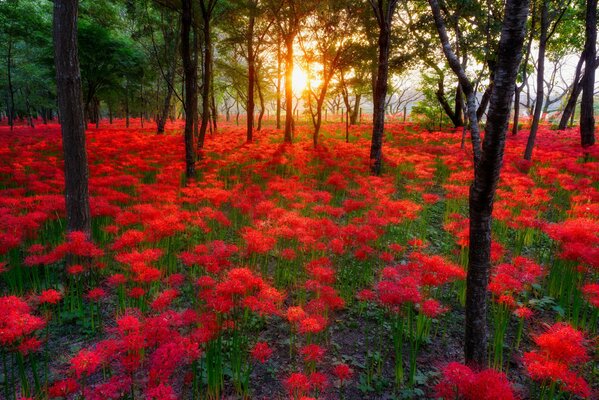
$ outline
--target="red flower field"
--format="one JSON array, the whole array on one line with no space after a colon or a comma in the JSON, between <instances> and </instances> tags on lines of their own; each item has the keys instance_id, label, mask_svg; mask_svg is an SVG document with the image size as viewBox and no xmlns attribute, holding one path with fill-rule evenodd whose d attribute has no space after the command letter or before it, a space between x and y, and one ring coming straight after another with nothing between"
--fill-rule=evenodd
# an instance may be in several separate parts
<instances>
[{"instance_id":1,"label":"red flower field","mask_svg":"<svg viewBox=\"0 0 599 400\"><path fill-rule=\"evenodd\" d=\"M468 191L473 175L471 151L460 148L461 131L429 132L413 124L392 122L386 126L384 171L380 177L369 176L370 125L351 126L349 143L345 143L345 124L324 124L321 144L315 151L309 127L298 124L293 145L283 144L282 132L268 128L256 133L253 144L245 143L245 128L222 123L216 134L207 138L196 181L184 181L182 122L168 123L166 135L157 135L151 122L132 121L131 128L103 121L100 127L87 130L93 239L77 232L64 236L65 197L60 129L58 125L0 127L0 398L11 399L394 399L528 399L597 398L597 340L599 309L599 146L580 149L578 128L559 132L540 127L533 164L521 162L528 130L508 138L494 211L490 308L489 369L478 370L462 364L465 282L468 251Z\"/></svg>"}]
</instances>

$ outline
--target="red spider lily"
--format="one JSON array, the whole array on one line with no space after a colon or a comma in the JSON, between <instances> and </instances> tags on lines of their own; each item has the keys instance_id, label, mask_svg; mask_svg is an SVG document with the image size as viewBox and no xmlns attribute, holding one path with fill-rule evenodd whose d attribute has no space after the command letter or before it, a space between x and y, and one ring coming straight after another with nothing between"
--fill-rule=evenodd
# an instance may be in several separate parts
<instances>
[{"instance_id":1,"label":"red spider lily","mask_svg":"<svg viewBox=\"0 0 599 400\"><path fill-rule=\"evenodd\" d=\"M434 299L428 299L421 303L420 307L420 311L425 315L430 318L435 318L447 311L447 308L443 306L440 302Z\"/></svg>"},{"instance_id":2,"label":"red spider lily","mask_svg":"<svg viewBox=\"0 0 599 400\"><path fill-rule=\"evenodd\" d=\"M18 345L22 340L26 340L29 336L42 329L46 325L46 321L42 318L31 314L31 308L25 301L15 296L5 296L0 298L0 310L4 310L0 315L0 346L7 347Z\"/></svg>"},{"instance_id":3,"label":"red spider lily","mask_svg":"<svg viewBox=\"0 0 599 400\"><path fill-rule=\"evenodd\" d=\"M333 369L333 373L339 380L341 384L341 385L352 377L354 372L353 371L347 364L337 364Z\"/></svg>"},{"instance_id":4,"label":"red spider lily","mask_svg":"<svg viewBox=\"0 0 599 400\"><path fill-rule=\"evenodd\" d=\"M265 363L271 356L273 352L272 350L266 342L257 342L251 351L251 356L253 358L261 363Z\"/></svg>"},{"instance_id":5,"label":"red spider lily","mask_svg":"<svg viewBox=\"0 0 599 400\"><path fill-rule=\"evenodd\" d=\"M591 283L587 284L582 287L582 291L587 298L589 303L595 308L599 308L599 284L595 283Z\"/></svg>"},{"instance_id":6,"label":"red spider lily","mask_svg":"<svg viewBox=\"0 0 599 400\"><path fill-rule=\"evenodd\" d=\"M445 399L484 400L504 400L517 399L505 374L491 369L484 370L480 372L475 372L465 365L455 362L451 362L442 369L443 376L441 380L435 387L435 396Z\"/></svg>"},{"instance_id":7,"label":"red spider lily","mask_svg":"<svg viewBox=\"0 0 599 400\"><path fill-rule=\"evenodd\" d=\"M327 388L329 384L328 379L325 374L324 374L320 372L312 372L309 376L308 378L310 383L310 385L313 389L319 393L323 391Z\"/></svg>"},{"instance_id":8,"label":"red spider lily","mask_svg":"<svg viewBox=\"0 0 599 400\"><path fill-rule=\"evenodd\" d=\"M175 289L167 289L158 295L155 299L151 304L152 309L156 311L162 311L168 307L169 307L173 300L177 298L179 294L179 291Z\"/></svg>"},{"instance_id":9,"label":"red spider lily","mask_svg":"<svg viewBox=\"0 0 599 400\"><path fill-rule=\"evenodd\" d=\"M590 396L590 388L584 379L576 375L570 368L585 362L589 359L585 345L585 339L581 332L564 323L557 323L549 328L546 332L535 337L534 340L539 349L524 354L524 364L529 375L533 380L541 382L544 386L548 382L557 383L561 390L585 397Z\"/></svg>"},{"instance_id":10,"label":"red spider lily","mask_svg":"<svg viewBox=\"0 0 599 400\"><path fill-rule=\"evenodd\" d=\"M98 352L83 349L76 354L71 360L71 369L74 371L77 378L81 378L83 376L88 376L97 370L104 361Z\"/></svg>"},{"instance_id":11,"label":"red spider lily","mask_svg":"<svg viewBox=\"0 0 599 400\"><path fill-rule=\"evenodd\" d=\"M326 352L324 348L316 344L310 344L305 346L300 349L300 354L303 356L304 362L321 362Z\"/></svg>"},{"instance_id":12,"label":"red spider lily","mask_svg":"<svg viewBox=\"0 0 599 400\"><path fill-rule=\"evenodd\" d=\"M38 302L41 304L49 304L54 305L58 303L63 298L62 293L56 290L52 289L48 289L40 293L38 297Z\"/></svg>"},{"instance_id":13,"label":"red spider lily","mask_svg":"<svg viewBox=\"0 0 599 400\"><path fill-rule=\"evenodd\" d=\"M97 303L100 299L104 298L107 294L105 290L101 288L92 288L87 294L87 298L92 301Z\"/></svg>"},{"instance_id":14,"label":"red spider lily","mask_svg":"<svg viewBox=\"0 0 599 400\"><path fill-rule=\"evenodd\" d=\"M284 382L286 388L291 396L295 398L299 398L308 392L309 392L311 386L309 378L305 374L301 373L292 373Z\"/></svg>"},{"instance_id":15,"label":"red spider lily","mask_svg":"<svg viewBox=\"0 0 599 400\"><path fill-rule=\"evenodd\" d=\"M131 391L132 380L129 376L115 375L106 382L95 385L86 392L86 399L93 400L102 400L106 399L111 400L116 400L122 398L127 393Z\"/></svg>"},{"instance_id":16,"label":"red spider lily","mask_svg":"<svg viewBox=\"0 0 599 400\"><path fill-rule=\"evenodd\" d=\"M311 316L307 316L303 318L299 321L299 332L303 334L313 334L321 332L326 328L327 322L325 318L321 316L317 315L313 315Z\"/></svg>"},{"instance_id":17,"label":"red spider lily","mask_svg":"<svg viewBox=\"0 0 599 400\"><path fill-rule=\"evenodd\" d=\"M79 384L75 379L71 378L66 378L53 383L48 389L48 396L51 398L60 398L58 397L67 398L71 394L76 393L79 389Z\"/></svg>"},{"instance_id":18,"label":"red spider lily","mask_svg":"<svg viewBox=\"0 0 599 400\"><path fill-rule=\"evenodd\" d=\"M145 395L146 400L177 400L178 398L172 386L160 382L157 386L147 389Z\"/></svg>"}]
</instances>

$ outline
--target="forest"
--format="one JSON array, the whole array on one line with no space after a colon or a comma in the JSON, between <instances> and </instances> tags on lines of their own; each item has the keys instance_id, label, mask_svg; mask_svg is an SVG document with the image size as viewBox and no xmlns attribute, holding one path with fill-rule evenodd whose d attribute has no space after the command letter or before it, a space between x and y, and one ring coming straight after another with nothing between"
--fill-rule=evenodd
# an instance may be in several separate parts
<instances>
[{"instance_id":1,"label":"forest","mask_svg":"<svg viewBox=\"0 0 599 400\"><path fill-rule=\"evenodd\" d=\"M401 400L556 400L599 399L599 147L595 144L599 103L596 0L0 0L0 399L11 400L284 400Z\"/></svg>"}]
</instances>

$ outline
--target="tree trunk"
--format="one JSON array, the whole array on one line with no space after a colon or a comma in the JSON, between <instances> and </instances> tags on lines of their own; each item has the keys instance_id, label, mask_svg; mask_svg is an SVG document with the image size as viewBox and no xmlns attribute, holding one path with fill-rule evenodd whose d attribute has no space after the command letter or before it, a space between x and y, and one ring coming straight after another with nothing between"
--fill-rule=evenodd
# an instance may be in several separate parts
<instances>
[{"instance_id":1,"label":"tree trunk","mask_svg":"<svg viewBox=\"0 0 599 400\"><path fill-rule=\"evenodd\" d=\"M451 68L457 76L467 97L468 109L474 153L474 180L470 188L469 206L470 224L469 241L469 259L467 279L465 333L465 359L467 363L482 367L487 366L487 289L490 266L491 238L491 226L494 197L501 169L512 100L523 44L528 8L528 0L506 0L504 18L496 65L494 87L491 96L484 143L477 153L478 125L473 87L451 46L441 14L441 9L437 0L429 0L444 52Z\"/></svg>"},{"instance_id":2,"label":"tree trunk","mask_svg":"<svg viewBox=\"0 0 599 400\"><path fill-rule=\"evenodd\" d=\"M455 128L464 125L458 118L452 109L450 105L445 97L443 77L438 79L438 88L435 94L442 108L445 113L450 119Z\"/></svg>"},{"instance_id":3,"label":"tree trunk","mask_svg":"<svg viewBox=\"0 0 599 400\"><path fill-rule=\"evenodd\" d=\"M507 0L506 5L495 73L494 86L491 96L480 163L475 169L475 178L470 190L470 233L469 260L467 280L465 336L465 358L467 362L483 366L487 366L487 288L490 266L491 232L492 213L495 193L501 169L510 113L510 106L514 94L517 72L521 59L528 9L528 0Z\"/></svg>"},{"instance_id":4,"label":"tree trunk","mask_svg":"<svg viewBox=\"0 0 599 400\"><path fill-rule=\"evenodd\" d=\"M129 91L128 80L126 81L125 100L125 114L126 124L126 128L129 128L130 124L130 120L129 101Z\"/></svg>"},{"instance_id":5,"label":"tree trunk","mask_svg":"<svg viewBox=\"0 0 599 400\"><path fill-rule=\"evenodd\" d=\"M277 73L276 96L276 128L279 129L281 128L281 51L280 49L281 45L280 40L280 36L277 45Z\"/></svg>"},{"instance_id":6,"label":"tree trunk","mask_svg":"<svg viewBox=\"0 0 599 400\"><path fill-rule=\"evenodd\" d=\"M458 83L456 87L455 94L454 114L456 117L456 121L458 125L455 127L459 127L464 125L464 117L462 112L463 110L463 99L461 85Z\"/></svg>"},{"instance_id":7,"label":"tree trunk","mask_svg":"<svg viewBox=\"0 0 599 400\"><path fill-rule=\"evenodd\" d=\"M380 175L382 167L382 148L384 128L385 112L385 102L388 84L388 68L391 28L391 23L397 2L398 1L390 0L386 8L383 0L378 0L378 8L372 0L371 1L379 26L378 47L378 59L376 81L373 96L373 129L370 153L370 170L373 175Z\"/></svg>"},{"instance_id":8,"label":"tree trunk","mask_svg":"<svg viewBox=\"0 0 599 400\"><path fill-rule=\"evenodd\" d=\"M359 113L360 108L361 94L356 94L355 97L355 102L350 117L350 125L356 125L358 121Z\"/></svg>"},{"instance_id":9,"label":"tree trunk","mask_svg":"<svg viewBox=\"0 0 599 400\"><path fill-rule=\"evenodd\" d=\"M597 0L587 0L586 9L585 50L585 63L586 67L582 82L582 88L581 108L580 123L581 145L585 147L595 144L595 125L593 101L594 96L595 70L594 66L596 54L597 26Z\"/></svg>"},{"instance_id":10,"label":"tree trunk","mask_svg":"<svg viewBox=\"0 0 599 400\"><path fill-rule=\"evenodd\" d=\"M534 113L530 131L524 155L524 159L530 161L532 157L533 150L540 121L542 110L544 95L544 66L547 41L547 33L549 24L548 17L548 7L547 0L542 0L541 9L540 34L537 67L537 81L535 105Z\"/></svg>"},{"instance_id":11,"label":"tree trunk","mask_svg":"<svg viewBox=\"0 0 599 400\"><path fill-rule=\"evenodd\" d=\"M158 117L157 124L157 134L163 134L165 129L165 125L167 120L170 108L173 91L173 83L176 67L176 62L174 56L170 62L169 67L166 78L167 82L166 89L166 94L164 99L163 106L161 112Z\"/></svg>"},{"instance_id":12,"label":"tree trunk","mask_svg":"<svg viewBox=\"0 0 599 400\"><path fill-rule=\"evenodd\" d=\"M293 105L293 87L292 83L293 71L293 35L288 34L285 38L286 51L285 70L285 111L286 109L285 119L284 142L287 143L292 143Z\"/></svg>"},{"instance_id":13,"label":"tree trunk","mask_svg":"<svg viewBox=\"0 0 599 400\"><path fill-rule=\"evenodd\" d=\"M212 49L211 32L212 2L217 0L210 0L207 6L205 5L204 0L201 0L200 3L203 20L203 35L204 43L203 72L202 91L201 95L202 99L202 112L201 125L199 131L198 143L197 145L199 150L203 149L205 139L206 131L210 122L210 97L212 69Z\"/></svg>"},{"instance_id":14,"label":"tree trunk","mask_svg":"<svg viewBox=\"0 0 599 400\"><path fill-rule=\"evenodd\" d=\"M53 27L54 51L56 74L58 104L61 115L61 127L64 157L65 189L67 232L79 231L84 232L91 240L91 216L89 203L88 180L88 170L82 97L81 78L80 74L77 41L78 0L54 0Z\"/></svg>"},{"instance_id":15,"label":"tree trunk","mask_svg":"<svg viewBox=\"0 0 599 400\"><path fill-rule=\"evenodd\" d=\"M15 115L14 108L14 91L12 83L12 40L10 37L8 41L7 60L7 73L8 95L8 110L7 114L8 118L8 123L12 132L14 125L14 119Z\"/></svg>"},{"instance_id":16,"label":"tree trunk","mask_svg":"<svg viewBox=\"0 0 599 400\"><path fill-rule=\"evenodd\" d=\"M262 122L265 111L265 106L264 97L258 73L256 73L256 85L258 93L260 105L260 113L259 111L257 130L260 131L262 127Z\"/></svg>"},{"instance_id":17,"label":"tree trunk","mask_svg":"<svg viewBox=\"0 0 599 400\"><path fill-rule=\"evenodd\" d=\"M522 88L522 87L516 84L514 92L514 113L512 129L512 135L516 135L518 133L519 129L518 124L519 124L520 102L520 96Z\"/></svg>"},{"instance_id":18,"label":"tree trunk","mask_svg":"<svg viewBox=\"0 0 599 400\"><path fill-rule=\"evenodd\" d=\"M584 62L585 58L585 52L583 51L579 61L576 68L575 74L568 99L565 107L561 116L560 121L558 126L558 130L563 130L567 128L568 122L573 114L575 109L578 98L582 89L582 85L580 77L582 70L582 66Z\"/></svg>"},{"instance_id":19,"label":"tree trunk","mask_svg":"<svg viewBox=\"0 0 599 400\"><path fill-rule=\"evenodd\" d=\"M248 65L248 84L247 105L246 109L247 113L246 130L246 142L251 143L253 139L254 109L255 107L254 97L255 75L256 77L255 68L255 61L253 41L254 37L254 30L255 18L252 11L250 11L251 14L249 20L247 38L247 49L248 55L247 59Z\"/></svg>"},{"instance_id":20,"label":"tree trunk","mask_svg":"<svg viewBox=\"0 0 599 400\"><path fill-rule=\"evenodd\" d=\"M185 112L185 118L184 137L185 147L186 177L191 178L195 177L195 165L194 138L193 134L194 124L197 117L197 57L192 57L190 47L190 39L192 28L192 0L182 0L181 41L181 53L184 72L185 88L185 102L184 106Z\"/></svg>"},{"instance_id":21,"label":"tree trunk","mask_svg":"<svg viewBox=\"0 0 599 400\"><path fill-rule=\"evenodd\" d=\"M485 90L481 99L481 101L478 108L476 112L477 117L479 121L483 116L488 106L488 105L491 95L493 88L493 83L491 82L487 88Z\"/></svg>"}]
</instances>

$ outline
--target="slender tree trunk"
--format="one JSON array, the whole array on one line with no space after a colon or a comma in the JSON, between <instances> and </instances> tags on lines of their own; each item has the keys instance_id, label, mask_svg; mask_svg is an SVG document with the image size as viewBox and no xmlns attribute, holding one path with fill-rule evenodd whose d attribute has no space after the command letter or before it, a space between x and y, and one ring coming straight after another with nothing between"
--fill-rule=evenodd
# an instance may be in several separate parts
<instances>
[{"instance_id":1,"label":"slender tree trunk","mask_svg":"<svg viewBox=\"0 0 599 400\"><path fill-rule=\"evenodd\" d=\"M373 120L373 130L370 154L371 172L374 175L380 175L382 166L382 146L384 129L385 109L385 100L388 83L388 64L390 37L390 26L383 24L380 28L378 43L379 51L377 76L374 95Z\"/></svg>"},{"instance_id":2,"label":"slender tree trunk","mask_svg":"<svg viewBox=\"0 0 599 400\"><path fill-rule=\"evenodd\" d=\"M257 130L260 131L262 127L262 122L265 111L265 106L264 97L260 80L258 73L256 71L256 85L258 93L260 105L260 113L259 111Z\"/></svg>"},{"instance_id":3,"label":"slender tree trunk","mask_svg":"<svg viewBox=\"0 0 599 400\"><path fill-rule=\"evenodd\" d=\"M276 96L276 128L279 129L281 128L281 50L280 35L277 45L277 73Z\"/></svg>"},{"instance_id":4,"label":"slender tree trunk","mask_svg":"<svg viewBox=\"0 0 599 400\"><path fill-rule=\"evenodd\" d=\"M292 143L293 117L293 86L292 82L294 61L293 60L293 43L294 35L288 34L285 38L286 51L285 70L285 119L284 142L287 143Z\"/></svg>"},{"instance_id":5,"label":"slender tree trunk","mask_svg":"<svg viewBox=\"0 0 599 400\"><path fill-rule=\"evenodd\" d=\"M247 38L247 49L248 55L247 59L248 65L248 87L247 102L246 141L250 144L253 139L254 110L255 106L254 99L254 94L255 78L256 74L255 69L255 61L253 41L254 37L254 30L255 18L252 11L250 11L251 14L249 20Z\"/></svg>"},{"instance_id":6,"label":"slender tree trunk","mask_svg":"<svg viewBox=\"0 0 599 400\"><path fill-rule=\"evenodd\" d=\"M129 92L128 79L127 79L125 87L125 114L126 124L126 128L129 128L130 124L130 119L129 100Z\"/></svg>"},{"instance_id":7,"label":"slender tree trunk","mask_svg":"<svg viewBox=\"0 0 599 400\"><path fill-rule=\"evenodd\" d=\"M474 180L470 188L469 207L470 220L469 247L469 259L467 279L465 333L465 359L467 363L483 367L487 365L487 308L488 294L487 289L490 266L491 238L491 226L494 198L502 164L511 106L523 46L528 7L528 0L506 0L503 25L497 56L494 85L491 97L484 141L478 155L474 139L478 124L472 86L451 47L441 14L441 10L437 0L429 0L444 52L452 69L456 74L468 99L468 112L472 133L474 152Z\"/></svg>"},{"instance_id":8,"label":"slender tree trunk","mask_svg":"<svg viewBox=\"0 0 599 400\"><path fill-rule=\"evenodd\" d=\"M192 28L192 0L182 0L181 41L181 53L184 72L185 88L185 102L184 106L185 112L185 118L184 137L185 147L186 177L191 178L195 177L195 163L194 134L193 130L197 114L197 57L192 57L190 46L190 39Z\"/></svg>"},{"instance_id":9,"label":"slender tree trunk","mask_svg":"<svg viewBox=\"0 0 599 400\"><path fill-rule=\"evenodd\" d=\"M387 5L385 1L379 0L377 5L371 0L371 4L374 10L379 25L378 48L378 61L375 88L373 95L373 129L370 153L370 170L373 175L380 175L382 167L382 148L384 128L385 112L385 102L388 84L388 68L390 41L392 20L397 0L390 0Z\"/></svg>"},{"instance_id":10,"label":"slender tree trunk","mask_svg":"<svg viewBox=\"0 0 599 400\"><path fill-rule=\"evenodd\" d=\"M454 112L451 107L449 103L445 97L443 76L438 79L438 88L435 94L438 101L446 115L450 118L454 127L456 128L463 125L463 124L458 117Z\"/></svg>"},{"instance_id":11,"label":"slender tree trunk","mask_svg":"<svg viewBox=\"0 0 599 400\"><path fill-rule=\"evenodd\" d=\"M542 111L544 96L544 67L548 28L549 24L548 17L548 7L547 0L542 0L541 9L540 34L537 67L537 81L535 105L533 119L524 155L524 159L529 161L531 160Z\"/></svg>"},{"instance_id":12,"label":"slender tree trunk","mask_svg":"<svg viewBox=\"0 0 599 400\"><path fill-rule=\"evenodd\" d=\"M509 120L511 103L514 93L518 68L521 60L528 9L528 0L507 0L505 10L494 82L494 88L491 96L481 159L475 170L475 178L470 190L470 238L466 301L465 361L486 367L487 361L487 303L488 299L487 288L490 266L491 232L492 213L495 193L501 170Z\"/></svg>"},{"instance_id":13,"label":"slender tree trunk","mask_svg":"<svg viewBox=\"0 0 599 400\"><path fill-rule=\"evenodd\" d=\"M14 91L12 83L12 47L13 45L11 37L8 41L7 60L7 73L8 95L9 100L8 105L8 123L12 131L14 124L14 119L15 115L14 108Z\"/></svg>"},{"instance_id":14,"label":"slender tree trunk","mask_svg":"<svg viewBox=\"0 0 599 400\"><path fill-rule=\"evenodd\" d=\"M523 61L520 66L520 70L522 71L522 83L519 85L516 84L514 98L514 114L512 130L512 134L515 135L518 133L519 129L520 103L520 96L525 85L527 85L528 77L527 70L529 57L530 57L535 30L536 22L536 13L533 13L531 18L530 29ZM535 10L536 0L533 0L532 7Z\"/></svg>"},{"instance_id":15,"label":"slender tree trunk","mask_svg":"<svg viewBox=\"0 0 599 400\"><path fill-rule=\"evenodd\" d=\"M481 99L481 101L476 112L478 120L480 121L480 120L483 116L488 106L488 105L491 95L493 88L493 86L492 81L487 88L485 90Z\"/></svg>"},{"instance_id":16,"label":"slender tree trunk","mask_svg":"<svg viewBox=\"0 0 599 400\"><path fill-rule=\"evenodd\" d=\"M78 0L55 0L53 21L54 55L55 61L58 103L61 116L61 127L64 157L65 193L67 228L67 232L82 231L91 239L91 216L89 203L88 180L88 170L82 97L81 78L80 74L77 41Z\"/></svg>"},{"instance_id":17,"label":"slender tree trunk","mask_svg":"<svg viewBox=\"0 0 599 400\"><path fill-rule=\"evenodd\" d=\"M200 3L203 20L203 37L204 41L203 74L202 91L201 95L202 99L202 114L201 125L199 130L198 147L199 150L203 149L206 132L210 119L210 98L212 78L212 51L211 28L211 23L213 7L213 3L217 0L209 0L207 5L203 0L201 0Z\"/></svg>"},{"instance_id":18,"label":"slender tree trunk","mask_svg":"<svg viewBox=\"0 0 599 400\"><path fill-rule=\"evenodd\" d=\"M585 60L585 51L583 51L580 58L575 71L575 75L571 87L569 96L559 122L558 130L563 130L567 128L568 122L573 114L575 109L578 98L582 89L582 85L580 76L582 72L582 66Z\"/></svg>"},{"instance_id":19,"label":"slender tree trunk","mask_svg":"<svg viewBox=\"0 0 599 400\"><path fill-rule=\"evenodd\" d=\"M356 94L355 97L355 101L354 106L351 110L350 121L350 125L356 125L358 121L360 106L361 98L361 94Z\"/></svg>"},{"instance_id":20,"label":"slender tree trunk","mask_svg":"<svg viewBox=\"0 0 599 400\"><path fill-rule=\"evenodd\" d=\"M519 129L518 124L519 124L520 102L520 96L522 88L522 87L516 84L514 92L514 112L512 130L512 134L515 135L518 133Z\"/></svg>"},{"instance_id":21,"label":"slender tree trunk","mask_svg":"<svg viewBox=\"0 0 599 400\"><path fill-rule=\"evenodd\" d=\"M218 109L216 103L214 79L214 72L211 75L211 79L210 102L210 106L211 110L210 113L212 124L211 129L212 129L211 133L214 134L218 131ZM214 59L213 61L212 70L214 70Z\"/></svg>"},{"instance_id":22,"label":"slender tree trunk","mask_svg":"<svg viewBox=\"0 0 599 400\"><path fill-rule=\"evenodd\" d=\"M169 68L167 72L166 80L168 81L166 87L166 92L161 112L158 117L157 122L157 134L163 134L171 105L171 101L173 93L173 83L176 67L176 60L174 56L170 61Z\"/></svg>"},{"instance_id":23,"label":"slender tree trunk","mask_svg":"<svg viewBox=\"0 0 599 400\"><path fill-rule=\"evenodd\" d=\"M464 125L464 117L462 112L463 110L463 98L461 85L458 83L457 87L456 85L455 96L454 115L456 116L456 120L458 125L455 127L459 127Z\"/></svg>"},{"instance_id":24,"label":"slender tree trunk","mask_svg":"<svg viewBox=\"0 0 599 400\"><path fill-rule=\"evenodd\" d=\"M585 72L582 81L581 113L580 120L581 146L585 147L592 146L595 142L595 128L594 107L595 71L594 65L596 54L597 26L597 0L587 0L586 9L585 49Z\"/></svg>"}]
</instances>

